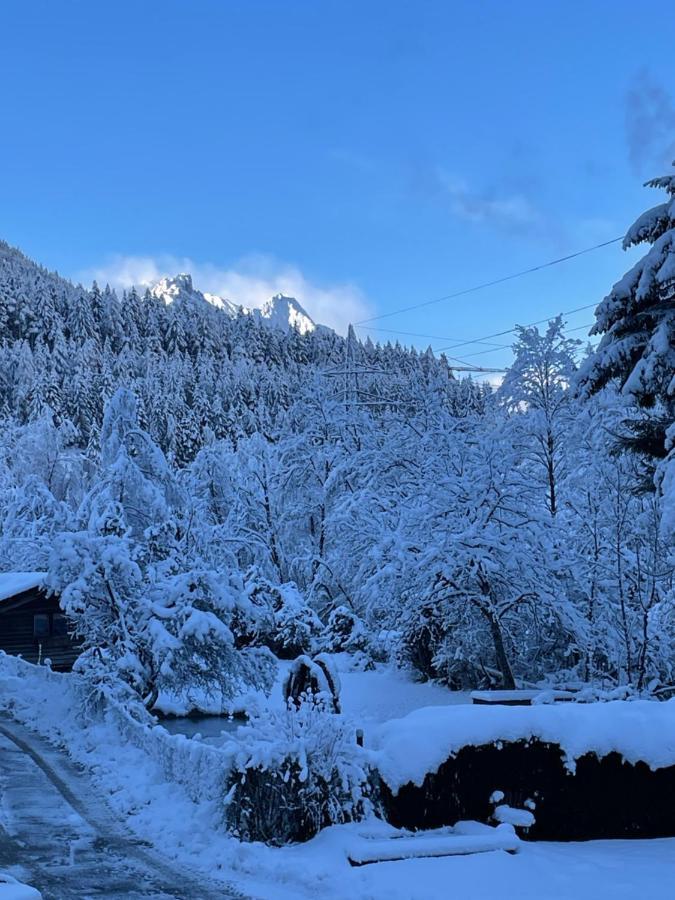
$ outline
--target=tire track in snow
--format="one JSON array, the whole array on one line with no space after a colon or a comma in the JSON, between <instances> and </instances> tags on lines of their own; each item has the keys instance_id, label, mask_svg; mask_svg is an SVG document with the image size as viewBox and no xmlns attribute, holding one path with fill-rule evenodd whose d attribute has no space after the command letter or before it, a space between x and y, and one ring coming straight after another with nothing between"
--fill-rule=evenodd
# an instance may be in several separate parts
<instances>
[{"instance_id":1,"label":"tire track in snow","mask_svg":"<svg viewBox=\"0 0 675 900\"><path fill-rule=\"evenodd\" d=\"M86 900L90 897L111 900L150 898L157 900L232 900L244 896L231 888L211 883L198 873L176 867L127 833L115 820L104 799L97 796L84 772L80 770L60 751L12 720L0 716L0 781L3 791L4 822L0 824L0 865L20 873L42 891L45 900Z\"/></svg>"}]
</instances>

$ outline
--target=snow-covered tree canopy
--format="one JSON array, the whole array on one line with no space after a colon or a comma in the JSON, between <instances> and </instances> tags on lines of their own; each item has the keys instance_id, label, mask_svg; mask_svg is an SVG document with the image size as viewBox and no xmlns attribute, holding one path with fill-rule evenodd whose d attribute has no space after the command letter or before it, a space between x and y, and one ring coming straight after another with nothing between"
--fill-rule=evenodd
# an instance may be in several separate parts
<instances>
[{"instance_id":1,"label":"snow-covered tree canopy","mask_svg":"<svg viewBox=\"0 0 675 900\"><path fill-rule=\"evenodd\" d=\"M452 376L442 356L343 339L327 330L281 332L255 319L177 296L169 306L155 295L75 287L0 244L0 570L46 571L83 644L82 668L100 689L119 689L151 706L160 691L210 690L225 699L270 686L277 659L339 651L366 668L387 660L455 688L577 681L655 689L675 679L675 613L672 554L674 469L663 474L661 492L639 493L644 474L633 455L615 447L615 437L630 414L632 390L620 391L605 360L615 340L632 340L636 357L622 382L630 388L635 370L659 349L651 336L631 336L630 322L649 323L655 334L669 323L665 255L656 299L640 292L645 263L631 288L617 288L600 307L605 336L596 355L581 365L585 399L573 391L578 348L557 318L544 329L519 329L512 364L499 393ZM655 237L651 252L672 233L662 210L650 232L644 222L630 240ZM652 388L658 404L666 411L669 387L664 373ZM669 366L665 349L653 374Z\"/></svg>"},{"instance_id":2,"label":"snow-covered tree canopy","mask_svg":"<svg viewBox=\"0 0 675 900\"><path fill-rule=\"evenodd\" d=\"M110 288L85 290L40 267L4 242L0 242L0 409L24 424L50 414L57 423L70 422L74 442L95 457L100 447L104 405L121 386L134 393L141 426L168 458L181 466L191 461L202 447L219 438L235 443L252 434L274 437L301 386L319 379L331 395L343 387L342 379L324 378L324 371L345 361L346 341L327 327L305 332L274 328L271 320L217 307L192 292L180 292L168 302L149 290L141 297L134 288L119 298ZM357 347L352 362L383 374L361 381L371 401L382 400L371 411L382 413L406 401L418 403L420 389L446 404L481 403L483 391L476 385L462 387L450 376L447 361L389 344L383 346L369 341Z\"/></svg>"},{"instance_id":3,"label":"snow-covered tree canopy","mask_svg":"<svg viewBox=\"0 0 675 900\"><path fill-rule=\"evenodd\" d=\"M645 243L651 245L643 258L618 281L596 310L596 322L591 332L602 336L596 351L586 362L581 372L580 385L586 394L599 390L612 379L618 378L624 392L645 407L653 407L658 401L670 403L674 386L675 360L675 175L667 175L647 182L647 186L665 190L669 196L666 201L644 213L629 229L624 240L624 248Z\"/></svg>"}]
</instances>

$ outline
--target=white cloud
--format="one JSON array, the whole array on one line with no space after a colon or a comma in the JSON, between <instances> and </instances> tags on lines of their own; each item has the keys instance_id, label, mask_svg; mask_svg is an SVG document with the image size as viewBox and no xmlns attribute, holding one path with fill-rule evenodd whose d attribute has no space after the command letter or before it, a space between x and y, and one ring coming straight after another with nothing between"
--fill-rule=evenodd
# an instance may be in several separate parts
<instances>
[{"instance_id":1,"label":"white cloud","mask_svg":"<svg viewBox=\"0 0 675 900\"><path fill-rule=\"evenodd\" d=\"M444 193L451 199L453 212L460 217L470 222L491 224L514 231L528 232L540 229L544 222L544 215L524 194L516 193L501 195L494 190L481 192L473 189L462 179L456 178L440 168L437 172L438 184Z\"/></svg>"},{"instance_id":2,"label":"white cloud","mask_svg":"<svg viewBox=\"0 0 675 900\"><path fill-rule=\"evenodd\" d=\"M651 76L647 70L642 69L633 78L626 96L625 116L626 120L626 136L630 163L636 173L649 172L650 176L662 174L658 170L669 166L675 155L675 104L669 91Z\"/></svg>"},{"instance_id":3,"label":"white cloud","mask_svg":"<svg viewBox=\"0 0 675 900\"><path fill-rule=\"evenodd\" d=\"M78 273L77 278L85 284L95 280L102 285L107 283L118 290L151 285L163 277L185 272L191 274L195 288L220 296L247 307L258 307L277 292L294 297L301 303L315 322L329 326L344 334L348 324L372 315L372 309L362 291L352 283L320 285L306 278L297 266L280 262L269 256L257 254L242 258L230 268L222 268L210 263L200 263L188 258L169 255L151 256L134 256L114 255L101 265L92 267Z\"/></svg>"}]
</instances>

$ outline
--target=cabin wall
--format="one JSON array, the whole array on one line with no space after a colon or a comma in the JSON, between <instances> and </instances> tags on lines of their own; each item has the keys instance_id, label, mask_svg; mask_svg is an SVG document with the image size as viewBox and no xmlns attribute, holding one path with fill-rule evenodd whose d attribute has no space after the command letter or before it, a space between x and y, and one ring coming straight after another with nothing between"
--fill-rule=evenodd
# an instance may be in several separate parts
<instances>
[{"instance_id":1,"label":"cabin wall","mask_svg":"<svg viewBox=\"0 0 675 900\"><path fill-rule=\"evenodd\" d=\"M4 610L0 605L0 650L12 655L21 655L27 662L36 663L50 659L54 670L65 671L70 670L79 653L76 642L68 635L51 635L40 638L34 637L34 616L38 614L48 615L50 619L50 631L54 616L63 614L56 597L49 597L40 591L32 591L6 602Z\"/></svg>"}]
</instances>

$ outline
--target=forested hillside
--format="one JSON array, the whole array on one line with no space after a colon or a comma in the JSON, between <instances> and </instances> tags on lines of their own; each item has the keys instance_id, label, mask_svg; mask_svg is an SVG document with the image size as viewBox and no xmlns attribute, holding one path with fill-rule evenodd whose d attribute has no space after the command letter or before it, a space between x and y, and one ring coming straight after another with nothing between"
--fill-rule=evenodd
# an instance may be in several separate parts
<instances>
[{"instance_id":1,"label":"forested hillside","mask_svg":"<svg viewBox=\"0 0 675 900\"><path fill-rule=\"evenodd\" d=\"M191 288L172 295L167 287L140 295L133 289L120 298L108 288L86 290L46 271L6 244L0 242L0 410L22 423L38 420L47 409L56 423L69 422L77 429L76 443L96 456L104 404L121 385L131 389L138 399L140 422L167 455L180 466L189 461L203 444L224 437L235 443L242 436L262 431L271 441L283 427L280 421L300 394L316 383L316 393L323 397L337 396L345 381L331 385L323 372L344 362L346 341L325 327L301 335L297 329L280 330L270 320L216 305ZM439 396L441 404L460 405L480 392L448 384L447 362L392 346L376 347L369 343L354 350L351 364L366 364L381 375L360 383L381 414L409 400L416 405L427 395Z\"/></svg>"}]
</instances>

